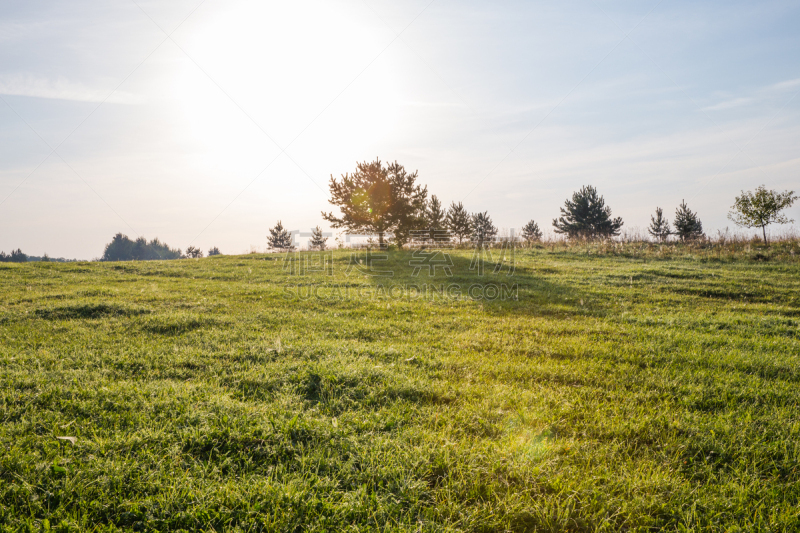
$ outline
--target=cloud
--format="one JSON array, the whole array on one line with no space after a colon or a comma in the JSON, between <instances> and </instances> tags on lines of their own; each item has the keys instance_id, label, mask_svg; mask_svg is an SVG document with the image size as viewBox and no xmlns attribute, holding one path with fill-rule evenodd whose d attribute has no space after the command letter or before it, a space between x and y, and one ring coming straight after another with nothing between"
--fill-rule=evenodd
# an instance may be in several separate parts
<instances>
[{"instance_id":1,"label":"cloud","mask_svg":"<svg viewBox=\"0 0 800 533\"><path fill-rule=\"evenodd\" d=\"M713 111L724 110L739 107L750 103L754 100L751 98L736 98L730 100L724 101L714 105L702 108L703 111Z\"/></svg>"},{"instance_id":2,"label":"cloud","mask_svg":"<svg viewBox=\"0 0 800 533\"><path fill-rule=\"evenodd\" d=\"M794 80L789 80L774 84L769 87L769 89L778 90L778 91L789 90L797 88L800 88L800 79L792 79Z\"/></svg>"},{"instance_id":3,"label":"cloud","mask_svg":"<svg viewBox=\"0 0 800 533\"><path fill-rule=\"evenodd\" d=\"M110 89L93 89L82 84L74 82L62 77L55 79L43 78L28 74L17 74L9 76L0 76L0 94L17 96L85 102L102 102L131 105L141 103L143 99L137 95L120 91L115 91L109 95Z\"/></svg>"},{"instance_id":4,"label":"cloud","mask_svg":"<svg viewBox=\"0 0 800 533\"><path fill-rule=\"evenodd\" d=\"M702 108L702 111L717 111L735 108L750 104L758 101L759 103L766 99L778 97L778 93L800 89L800 78L785 81L761 87L755 90L755 97L746 97L732 98L707 107Z\"/></svg>"}]
</instances>

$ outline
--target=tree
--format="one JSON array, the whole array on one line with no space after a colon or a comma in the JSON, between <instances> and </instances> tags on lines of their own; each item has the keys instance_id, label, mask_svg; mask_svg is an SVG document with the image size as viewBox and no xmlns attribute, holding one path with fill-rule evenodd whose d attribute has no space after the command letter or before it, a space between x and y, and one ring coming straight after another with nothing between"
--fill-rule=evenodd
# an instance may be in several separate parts
<instances>
[{"instance_id":1,"label":"tree","mask_svg":"<svg viewBox=\"0 0 800 533\"><path fill-rule=\"evenodd\" d=\"M471 215L472 240L478 248L482 248L485 242L490 242L494 241L498 230L493 224L488 212L479 212Z\"/></svg>"},{"instance_id":2,"label":"tree","mask_svg":"<svg viewBox=\"0 0 800 533\"><path fill-rule=\"evenodd\" d=\"M27 262L28 259L27 255L21 252L21 248L16 250L12 250L10 254L5 254L4 252L0 252L0 262Z\"/></svg>"},{"instance_id":3,"label":"tree","mask_svg":"<svg viewBox=\"0 0 800 533\"><path fill-rule=\"evenodd\" d=\"M543 234L538 225L535 221L531 220L522 228L522 237L529 243L541 240Z\"/></svg>"},{"instance_id":4,"label":"tree","mask_svg":"<svg viewBox=\"0 0 800 533\"><path fill-rule=\"evenodd\" d=\"M324 251L326 247L326 242L329 238L323 236L323 233L319 226L316 226L312 231L311 238L309 243L312 248L316 248L320 250L320 251Z\"/></svg>"},{"instance_id":5,"label":"tree","mask_svg":"<svg viewBox=\"0 0 800 533\"><path fill-rule=\"evenodd\" d=\"M651 216L651 222L647 233L663 242L665 242L671 233L671 227L668 219L663 217L663 210L657 206L655 216Z\"/></svg>"},{"instance_id":6,"label":"tree","mask_svg":"<svg viewBox=\"0 0 800 533\"><path fill-rule=\"evenodd\" d=\"M446 228L458 239L459 245L472 234L472 221L470 216L460 201L458 204L452 202L446 217Z\"/></svg>"},{"instance_id":7,"label":"tree","mask_svg":"<svg viewBox=\"0 0 800 533\"><path fill-rule=\"evenodd\" d=\"M139 237L134 241L130 240L126 235L119 233L113 237L111 242L106 245L101 261L108 261L151 260L160 260L179 259L182 255L180 249L172 249L166 244L160 242L158 238L155 238L149 242L143 237Z\"/></svg>"},{"instance_id":8,"label":"tree","mask_svg":"<svg viewBox=\"0 0 800 533\"><path fill-rule=\"evenodd\" d=\"M330 186L331 196L330 203L340 208L342 214L339 218L332 213L322 213L323 218L335 228L344 228L350 233L378 234L379 245L383 248L387 233L393 234L398 244L402 245L411 229L421 227L424 222L423 217L428 188L416 184L418 172L409 173L397 162L385 165L377 158L374 162L358 163L355 173L342 175L341 180L336 180L331 175Z\"/></svg>"},{"instance_id":9,"label":"tree","mask_svg":"<svg viewBox=\"0 0 800 533\"><path fill-rule=\"evenodd\" d=\"M208 257L222 255L218 247L215 246L208 250Z\"/></svg>"},{"instance_id":10,"label":"tree","mask_svg":"<svg viewBox=\"0 0 800 533\"><path fill-rule=\"evenodd\" d=\"M684 200L677 209L673 225L675 229L675 234L683 241L691 240L704 237L702 223L696 213L692 212L687 206Z\"/></svg>"},{"instance_id":11,"label":"tree","mask_svg":"<svg viewBox=\"0 0 800 533\"><path fill-rule=\"evenodd\" d=\"M203 257L203 251L198 248L194 246L189 246L186 251L186 256L190 258L199 258Z\"/></svg>"},{"instance_id":12,"label":"tree","mask_svg":"<svg viewBox=\"0 0 800 533\"><path fill-rule=\"evenodd\" d=\"M133 242L125 235L121 233L117 233L112 239L110 243L106 245L102 259L104 261L124 261L133 259L132 254Z\"/></svg>"},{"instance_id":13,"label":"tree","mask_svg":"<svg viewBox=\"0 0 800 533\"><path fill-rule=\"evenodd\" d=\"M271 234L267 236L269 249L284 251L282 250L289 250L293 249L292 236L283 226L281 221L279 220L276 225L276 226L269 230Z\"/></svg>"},{"instance_id":14,"label":"tree","mask_svg":"<svg viewBox=\"0 0 800 533\"><path fill-rule=\"evenodd\" d=\"M610 207L606 206L603 196L599 196L595 188L591 186L584 186L577 192L573 193L572 200L566 199L564 208L560 208L561 216L553 221L556 233L565 234L571 239L576 238L590 239L599 238L606 238L619 235L623 222L620 217L612 219Z\"/></svg>"},{"instance_id":15,"label":"tree","mask_svg":"<svg viewBox=\"0 0 800 533\"><path fill-rule=\"evenodd\" d=\"M727 217L740 227L753 228L761 227L764 243L768 246L766 227L771 224L784 224L793 223L794 221L781 214L783 210L791 206L798 198L793 191L786 191L782 193L772 190L767 190L763 184L757 188L755 192L743 191L741 195L735 198L735 202Z\"/></svg>"},{"instance_id":16,"label":"tree","mask_svg":"<svg viewBox=\"0 0 800 533\"><path fill-rule=\"evenodd\" d=\"M426 206L425 215L428 230L429 234L428 238L434 242L437 238L437 233L446 227L446 213L439 199L434 195L432 195Z\"/></svg>"},{"instance_id":17,"label":"tree","mask_svg":"<svg viewBox=\"0 0 800 533\"><path fill-rule=\"evenodd\" d=\"M147 260L164 260L179 259L182 255L180 249L171 249L166 243L162 243L157 237L147 243L147 249L146 253L142 259Z\"/></svg>"}]
</instances>

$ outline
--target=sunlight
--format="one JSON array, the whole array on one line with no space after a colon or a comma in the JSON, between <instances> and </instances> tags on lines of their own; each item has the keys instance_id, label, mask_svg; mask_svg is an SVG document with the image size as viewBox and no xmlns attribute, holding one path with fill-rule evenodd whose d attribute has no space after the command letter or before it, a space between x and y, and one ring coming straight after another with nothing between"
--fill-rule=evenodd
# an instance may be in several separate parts
<instances>
[{"instance_id":1,"label":"sunlight","mask_svg":"<svg viewBox=\"0 0 800 533\"><path fill-rule=\"evenodd\" d=\"M180 134L195 141L203 153L202 164L225 169L245 153L262 152L268 162L283 149L292 143L289 153L304 160L304 164L314 168L325 160L329 168L345 152L351 166L354 153L359 157L375 157L369 147L390 132L395 125L399 86L391 80L391 54L385 53L370 64L391 40L391 35L360 20L362 14L337 4L311 0L303 2L257 5L241 2L233 4L205 19L190 32L175 39L197 65L185 57L174 77L174 96L180 103Z\"/></svg>"}]
</instances>

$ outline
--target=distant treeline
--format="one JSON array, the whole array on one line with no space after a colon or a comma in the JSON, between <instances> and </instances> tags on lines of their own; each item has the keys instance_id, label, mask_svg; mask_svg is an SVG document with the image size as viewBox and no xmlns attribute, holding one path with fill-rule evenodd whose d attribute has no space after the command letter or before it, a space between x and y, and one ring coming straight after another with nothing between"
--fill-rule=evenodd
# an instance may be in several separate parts
<instances>
[{"instance_id":1,"label":"distant treeline","mask_svg":"<svg viewBox=\"0 0 800 533\"><path fill-rule=\"evenodd\" d=\"M28 257L19 249L16 250L12 250L12 251L9 255L4 252L0 252L0 262L28 262Z\"/></svg>"},{"instance_id":2,"label":"distant treeline","mask_svg":"<svg viewBox=\"0 0 800 533\"><path fill-rule=\"evenodd\" d=\"M101 261L108 261L154 260L165 260L180 259L182 255L181 249L172 249L165 243L160 242L157 237L148 242L144 237L139 237L134 241L121 233L117 233L113 238L111 242L106 245Z\"/></svg>"},{"instance_id":3,"label":"distant treeline","mask_svg":"<svg viewBox=\"0 0 800 533\"><path fill-rule=\"evenodd\" d=\"M13 250L10 254L6 254L0 250L0 262L15 262L19 263L26 262L77 262L79 259L67 259L62 257L56 258L52 258L45 254L42 256L30 256L23 253L21 249Z\"/></svg>"}]
</instances>

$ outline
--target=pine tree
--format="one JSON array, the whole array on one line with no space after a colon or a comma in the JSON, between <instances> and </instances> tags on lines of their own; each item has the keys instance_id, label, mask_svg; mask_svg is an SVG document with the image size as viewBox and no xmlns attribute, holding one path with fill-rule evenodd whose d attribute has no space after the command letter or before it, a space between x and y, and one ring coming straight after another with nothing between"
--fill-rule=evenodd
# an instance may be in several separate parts
<instances>
[{"instance_id":1,"label":"pine tree","mask_svg":"<svg viewBox=\"0 0 800 533\"><path fill-rule=\"evenodd\" d=\"M772 190L767 190L763 184L756 189L755 193L742 191L742 195L737 197L727 217L740 227L755 228L761 228L765 245L769 245L766 233L766 227L771 224L784 224L793 223L794 221L781 214L783 210L791 206L798 198L793 191L786 191L782 193Z\"/></svg>"},{"instance_id":2,"label":"pine tree","mask_svg":"<svg viewBox=\"0 0 800 533\"><path fill-rule=\"evenodd\" d=\"M663 210L659 207L657 207L655 216L651 216L651 222L648 230L649 234L662 242L666 242L667 239L672 232L671 231L669 220L663 217Z\"/></svg>"},{"instance_id":3,"label":"pine tree","mask_svg":"<svg viewBox=\"0 0 800 533\"><path fill-rule=\"evenodd\" d=\"M446 222L446 213L439 199L434 195L432 195L426 206L425 215L430 240L432 241L436 240L438 232L445 228Z\"/></svg>"},{"instance_id":4,"label":"pine tree","mask_svg":"<svg viewBox=\"0 0 800 533\"><path fill-rule=\"evenodd\" d=\"M270 235L267 236L269 249L284 251L293 249L292 240L292 236L283 226L281 221L279 220L274 228L269 229Z\"/></svg>"},{"instance_id":5,"label":"pine tree","mask_svg":"<svg viewBox=\"0 0 800 533\"><path fill-rule=\"evenodd\" d=\"M482 248L486 242L490 242L494 241L498 231L487 212L479 212L471 215L472 240L478 248Z\"/></svg>"},{"instance_id":6,"label":"pine tree","mask_svg":"<svg viewBox=\"0 0 800 533\"><path fill-rule=\"evenodd\" d=\"M326 244L328 237L324 237L322 231L318 225L317 227L312 230L311 238L309 243L312 248L317 248L322 251L325 250Z\"/></svg>"},{"instance_id":7,"label":"pine tree","mask_svg":"<svg viewBox=\"0 0 800 533\"><path fill-rule=\"evenodd\" d=\"M194 246L189 246L186 251L186 256L190 258L199 258L203 257L203 251L198 248Z\"/></svg>"},{"instance_id":8,"label":"pine tree","mask_svg":"<svg viewBox=\"0 0 800 533\"><path fill-rule=\"evenodd\" d=\"M535 221L531 220L522 228L522 237L529 243L541 240L543 234L538 225Z\"/></svg>"},{"instance_id":9,"label":"pine tree","mask_svg":"<svg viewBox=\"0 0 800 533\"><path fill-rule=\"evenodd\" d=\"M339 218L332 213L322 213L323 218L331 224L333 228L345 228L348 232L378 234L379 246L384 247L386 234L393 234L396 242L401 246L406 241L412 230L424 227L424 211L428 188L416 184L418 172L409 173L397 162L385 165L379 160L372 162L358 163L355 173L342 175L340 182L331 176L330 189L332 197L328 202L340 208L342 214Z\"/></svg>"},{"instance_id":10,"label":"pine tree","mask_svg":"<svg viewBox=\"0 0 800 533\"><path fill-rule=\"evenodd\" d=\"M565 234L571 239L576 238L588 239L601 238L606 238L619 235L623 222L620 217L612 219L610 207L606 206L603 197L599 195L593 186L584 186L577 192L573 193L572 200L566 199L564 207L560 209L562 216L552 221L556 233Z\"/></svg>"},{"instance_id":11,"label":"pine tree","mask_svg":"<svg viewBox=\"0 0 800 533\"><path fill-rule=\"evenodd\" d=\"M676 209L676 213L674 221L675 234L683 241L691 240L704 237L702 224L698 216L687 207L685 201L682 201L681 205Z\"/></svg>"},{"instance_id":12,"label":"pine tree","mask_svg":"<svg viewBox=\"0 0 800 533\"><path fill-rule=\"evenodd\" d=\"M471 218L461 202L458 203L452 202L446 217L446 226L453 236L457 238L459 245L471 235Z\"/></svg>"},{"instance_id":13,"label":"pine tree","mask_svg":"<svg viewBox=\"0 0 800 533\"><path fill-rule=\"evenodd\" d=\"M222 255L218 247L215 246L210 249L209 248L208 255L210 257L220 255Z\"/></svg>"}]
</instances>

